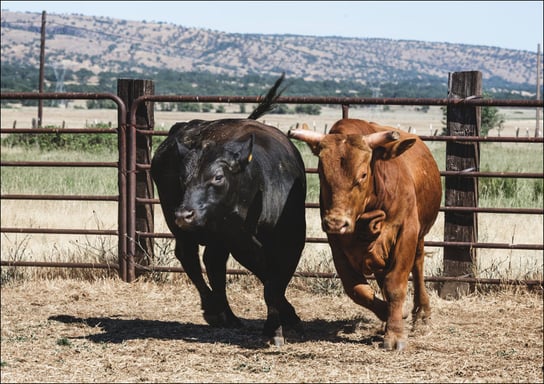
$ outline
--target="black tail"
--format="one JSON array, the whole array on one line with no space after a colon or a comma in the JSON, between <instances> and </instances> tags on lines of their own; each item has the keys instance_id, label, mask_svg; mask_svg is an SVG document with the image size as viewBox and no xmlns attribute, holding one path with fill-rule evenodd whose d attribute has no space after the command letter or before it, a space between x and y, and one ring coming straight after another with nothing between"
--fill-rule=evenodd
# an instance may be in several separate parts
<instances>
[{"instance_id":1,"label":"black tail","mask_svg":"<svg viewBox=\"0 0 544 384\"><path fill-rule=\"evenodd\" d=\"M252 119L255 120L266 114L268 112L272 110L275 106L276 99L281 96L281 94L286 90L285 86L282 90L278 91L278 89L285 77L285 73L282 73L281 77L279 78L268 92L264 98L254 111L249 115L248 119Z\"/></svg>"}]
</instances>

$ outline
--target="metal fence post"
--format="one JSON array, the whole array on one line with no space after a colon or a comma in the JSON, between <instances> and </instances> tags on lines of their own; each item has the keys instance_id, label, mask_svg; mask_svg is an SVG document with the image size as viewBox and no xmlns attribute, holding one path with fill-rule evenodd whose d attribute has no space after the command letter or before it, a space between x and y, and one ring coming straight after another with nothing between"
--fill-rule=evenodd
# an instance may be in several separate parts
<instances>
[{"instance_id":1,"label":"metal fence post","mask_svg":"<svg viewBox=\"0 0 544 384\"><path fill-rule=\"evenodd\" d=\"M449 104L447 110L447 136L479 136L481 119L480 107ZM477 214L473 212L445 211L444 242L477 242L478 234ZM444 249L443 272L444 276L465 277L476 277L476 250L469 246L447 245ZM479 158L480 153L479 142L452 142L448 141L446 145L446 171L479 172ZM471 178L456 176L445 176L445 206L478 207L478 181L476 177ZM462 99L482 96L482 74L478 70L468 72L458 72L450 74L448 95L449 99ZM468 293L471 288L468 283L454 282L445 282L439 291L442 298L455 297Z\"/></svg>"}]
</instances>

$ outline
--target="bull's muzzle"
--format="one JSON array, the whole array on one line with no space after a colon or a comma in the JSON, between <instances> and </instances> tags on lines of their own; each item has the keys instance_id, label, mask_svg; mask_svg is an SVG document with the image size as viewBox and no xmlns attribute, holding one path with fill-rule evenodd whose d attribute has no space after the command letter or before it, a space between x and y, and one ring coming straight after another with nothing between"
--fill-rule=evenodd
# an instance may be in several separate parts
<instances>
[{"instance_id":1,"label":"bull's muzzle","mask_svg":"<svg viewBox=\"0 0 544 384\"><path fill-rule=\"evenodd\" d=\"M175 211L175 220L176 224L180 227L185 227L191 224L195 218L195 212L194 210L186 209L179 209Z\"/></svg>"},{"instance_id":2,"label":"bull's muzzle","mask_svg":"<svg viewBox=\"0 0 544 384\"><path fill-rule=\"evenodd\" d=\"M352 220L349 217L340 215L328 215L323 218L322 223L322 228L324 232L332 234L340 234L351 233L353 230Z\"/></svg>"}]
</instances>

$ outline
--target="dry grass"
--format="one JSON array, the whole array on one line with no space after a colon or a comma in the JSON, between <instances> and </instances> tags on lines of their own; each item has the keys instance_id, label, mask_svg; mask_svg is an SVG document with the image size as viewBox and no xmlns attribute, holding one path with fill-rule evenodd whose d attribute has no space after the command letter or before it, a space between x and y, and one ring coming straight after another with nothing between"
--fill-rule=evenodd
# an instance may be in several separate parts
<instances>
[{"instance_id":1,"label":"dry grass","mask_svg":"<svg viewBox=\"0 0 544 384\"><path fill-rule=\"evenodd\" d=\"M370 107L361 107L353 106L348 113L350 117L379 122L380 124L392 126L407 130L411 127L417 134L428 135L437 130L441 133L443 114L439 107L430 107L427 113L419 112L414 106L390 106L388 110L383 110L382 106ZM117 110L97 109L92 110L73 108L61 108L43 107L43 126L49 125L62 126L64 121L66 128L80 128L96 122L111 122L115 127L117 120ZM323 105L320 116L299 115L284 115L272 114L264 116L262 120L266 123L285 131L298 123L306 123L315 129L321 131L331 127L333 123L342 118L342 111L340 106L329 107ZM533 108L500 108L500 112L506 119L500 134L495 128L489 132L489 136L515 136L518 129L520 136L533 136L536 122L536 114ZM213 120L214 119L247 117L247 114L239 114L239 104L224 104L227 113L204 113L155 111L154 117L156 130L167 130L176 122L197 119ZM32 118L37 118L37 107L26 107L16 106L12 108L0 108L1 128L11 128L15 120L17 128L30 128ZM85 101L75 101L73 105L83 106ZM251 110L252 106L247 104L247 111Z\"/></svg>"},{"instance_id":2,"label":"dry grass","mask_svg":"<svg viewBox=\"0 0 544 384\"><path fill-rule=\"evenodd\" d=\"M265 346L260 334L265 315L261 286L250 277L234 277L230 279L228 292L233 309L244 320L245 328L232 330L212 328L206 325L200 313L198 296L184 275L178 275L171 283L159 284L144 280L129 284L112 277L91 282L83 280L28 280L4 284L1 293L1 382L355 382L543 382L543 303L541 293L505 288L493 293L473 295L456 301L445 301L431 293L433 315L431 323L409 334L409 350L403 353L387 352L380 349L382 324L369 312L355 305L344 295L309 293L306 280L296 278L288 290L288 296L304 322L306 339L289 334L286 345L281 349Z\"/></svg>"}]
</instances>

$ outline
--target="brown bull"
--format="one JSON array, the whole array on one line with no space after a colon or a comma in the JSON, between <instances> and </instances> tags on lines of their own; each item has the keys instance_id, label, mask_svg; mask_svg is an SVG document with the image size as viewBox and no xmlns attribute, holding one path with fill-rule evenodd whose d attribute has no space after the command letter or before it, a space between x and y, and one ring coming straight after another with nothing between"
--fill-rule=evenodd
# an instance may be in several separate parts
<instances>
[{"instance_id":1,"label":"brown bull","mask_svg":"<svg viewBox=\"0 0 544 384\"><path fill-rule=\"evenodd\" d=\"M412 271L414 286L414 304L412 315L414 324L418 319L426 320L430 315L430 305L424 282L424 236L428 233L438 214L442 191L439 171L432 155L424 143L416 136L388 127L356 119L344 119L335 123L328 134L322 134L305 129L290 130L289 136L306 142L319 158L318 170L320 179L320 206L323 229L327 234L335 265L346 292L355 302L373 311L386 325L383 348L403 350L406 346L406 337L404 333L403 306L406 297L409 275ZM373 273L382 291L383 300L377 297L365 278Z\"/></svg>"}]
</instances>

